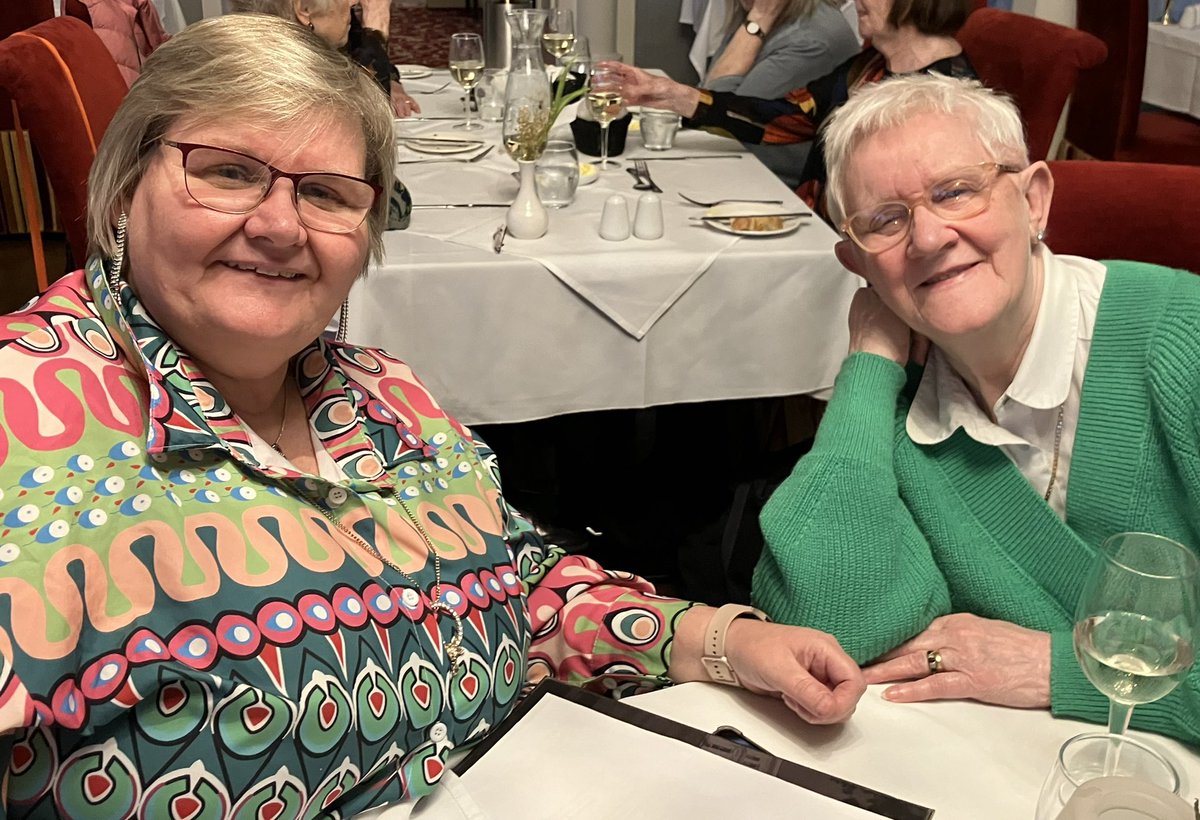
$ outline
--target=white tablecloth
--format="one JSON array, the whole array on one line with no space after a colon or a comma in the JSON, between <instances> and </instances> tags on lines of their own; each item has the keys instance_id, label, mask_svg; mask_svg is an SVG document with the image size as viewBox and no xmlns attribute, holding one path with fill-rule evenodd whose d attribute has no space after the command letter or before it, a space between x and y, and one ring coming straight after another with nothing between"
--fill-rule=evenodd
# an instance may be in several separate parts
<instances>
[{"instance_id":1,"label":"white tablecloth","mask_svg":"<svg viewBox=\"0 0 1200 820\"><path fill-rule=\"evenodd\" d=\"M1200 117L1200 28L1186 28L1176 25L1164 26L1153 22L1149 25L1146 63L1143 88L1143 100L1159 107Z\"/></svg>"},{"instance_id":2,"label":"white tablecloth","mask_svg":"<svg viewBox=\"0 0 1200 820\"><path fill-rule=\"evenodd\" d=\"M658 241L629 240L593 254L624 254L627 268L583 295L567 279L586 279L602 267L582 257L573 276L561 279L536 260L539 243L552 244L597 222L605 188L624 191L633 203L632 179L619 170L580 190L578 202L552 215L546 240L507 242L500 256L476 246L478 238L503 223L504 209L415 211L410 229L385 234L386 260L351 290L349 338L356 343L378 346L407 361L448 409L467 424L516 422L573 412L817 392L829 387L848 346L846 319L849 301L860 281L843 270L834 257L835 233L815 218L783 238L736 238L685 223L685 215L703 211L680 203L675 194L777 198L799 208L801 202L749 154L739 159L650 162L655 179L664 189L668 237ZM498 148L484 162L401 165L401 172L418 203L510 198L517 185L508 174L515 166ZM640 339L606 313L605 299L636 296L642 283L656 306ZM741 150L733 141L695 132L682 134L674 153ZM460 106L450 90L434 96L418 96L426 115L444 116ZM406 134L449 130L453 122L415 121L396 126ZM695 263L696 277L662 281L688 259ZM626 155L645 155L635 134L631 134ZM410 90L438 87L442 80L407 82Z\"/></svg>"},{"instance_id":3,"label":"white tablecloth","mask_svg":"<svg viewBox=\"0 0 1200 820\"><path fill-rule=\"evenodd\" d=\"M963 701L899 704L881 699L882 685L869 688L850 721L843 726L817 727L807 725L777 701L714 684L690 683L627 699L626 703L709 732L724 724L732 725L773 754L935 810L935 820L1027 820L1033 817L1040 789L1062 742L1076 734L1103 729L1092 724L1052 718L1047 711L1010 709ZM1181 793L1190 799L1200 793L1200 758L1186 746L1159 736L1130 732L1166 754L1181 774Z\"/></svg>"}]
</instances>

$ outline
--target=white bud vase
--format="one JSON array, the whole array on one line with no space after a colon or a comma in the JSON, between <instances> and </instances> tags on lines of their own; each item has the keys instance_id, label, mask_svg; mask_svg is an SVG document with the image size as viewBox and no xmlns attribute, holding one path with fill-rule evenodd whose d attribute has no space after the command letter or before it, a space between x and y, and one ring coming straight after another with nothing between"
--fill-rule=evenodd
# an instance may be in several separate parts
<instances>
[{"instance_id":1,"label":"white bud vase","mask_svg":"<svg viewBox=\"0 0 1200 820\"><path fill-rule=\"evenodd\" d=\"M520 186L517 194L506 214L506 219L509 235L519 239L536 239L542 237L547 231L549 219L547 210L540 201L537 193L534 175L535 162L531 161L520 161Z\"/></svg>"}]
</instances>

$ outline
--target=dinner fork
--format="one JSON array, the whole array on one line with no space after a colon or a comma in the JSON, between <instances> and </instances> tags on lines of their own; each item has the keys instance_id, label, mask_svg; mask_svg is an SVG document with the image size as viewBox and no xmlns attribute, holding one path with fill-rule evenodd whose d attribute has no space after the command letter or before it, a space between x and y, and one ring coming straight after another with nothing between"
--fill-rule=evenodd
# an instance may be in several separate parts
<instances>
[{"instance_id":1,"label":"dinner fork","mask_svg":"<svg viewBox=\"0 0 1200 820\"><path fill-rule=\"evenodd\" d=\"M489 154L495 146L490 144L488 147L478 154L468 158L453 157L426 158L410 160L399 160L396 164L413 164L424 163L453 162L472 163L477 162Z\"/></svg>"},{"instance_id":2,"label":"dinner fork","mask_svg":"<svg viewBox=\"0 0 1200 820\"><path fill-rule=\"evenodd\" d=\"M679 196L686 201L692 204L703 207L713 207L719 204L730 202L781 205L783 204L781 200L765 200L755 199L733 198L720 199L713 201L701 201L680 193Z\"/></svg>"},{"instance_id":3,"label":"dinner fork","mask_svg":"<svg viewBox=\"0 0 1200 820\"><path fill-rule=\"evenodd\" d=\"M645 160L634 159L634 168L637 175L654 193L663 193L662 189L654 183Z\"/></svg>"},{"instance_id":4,"label":"dinner fork","mask_svg":"<svg viewBox=\"0 0 1200 820\"><path fill-rule=\"evenodd\" d=\"M409 94L434 94L439 93L449 86L450 86L452 81L448 81L437 88L430 90L416 90L408 91Z\"/></svg>"}]
</instances>

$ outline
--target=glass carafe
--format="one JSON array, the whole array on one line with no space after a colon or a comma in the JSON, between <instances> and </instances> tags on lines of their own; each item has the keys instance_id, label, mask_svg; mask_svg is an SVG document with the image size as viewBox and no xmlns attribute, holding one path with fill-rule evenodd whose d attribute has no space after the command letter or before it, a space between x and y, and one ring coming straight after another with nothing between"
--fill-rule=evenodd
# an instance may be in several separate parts
<instances>
[{"instance_id":1,"label":"glass carafe","mask_svg":"<svg viewBox=\"0 0 1200 820\"><path fill-rule=\"evenodd\" d=\"M537 195L534 183L533 164L544 151L550 123L551 87L541 56L541 38L547 17L546 11L538 9L520 9L507 12L512 41L512 53L506 87L503 137L505 149L521 168L521 188L507 215L509 233L518 238L536 238L545 234L548 224L548 216Z\"/></svg>"}]
</instances>

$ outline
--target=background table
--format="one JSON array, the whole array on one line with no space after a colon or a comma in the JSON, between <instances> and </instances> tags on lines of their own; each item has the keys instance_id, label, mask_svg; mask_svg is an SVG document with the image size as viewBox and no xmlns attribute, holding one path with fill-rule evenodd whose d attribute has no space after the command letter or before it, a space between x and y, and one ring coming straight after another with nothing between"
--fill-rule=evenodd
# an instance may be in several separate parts
<instances>
[{"instance_id":1,"label":"background table","mask_svg":"<svg viewBox=\"0 0 1200 820\"><path fill-rule=\"evenodd\" d=\"M1153 22L1149 25L1146 63L1143 85L1143 100L1159 107L1200 117L1200 28L1187 29L1176 25L1165 26Z\"/></svg>"},{"instance_id":2,"label":"background table","mask_svg":"<svg viewBox=\"0 0 1200 820\"><path fill-rule=\"evenodd\" d=\"M806 724L778 701L716 684L690 683L626 699L626 703L709 732L722 724L732 725L773 754L934 809L936 820L1026 820L1033 817L1040 789L1061 744L1074 735L1103 728L1092 724L1052 718L1047 711L1011 709L964 701L899 704L882 700L883 686L870 686L848 724L821 728ZM1181 793L1189 799L1200 792L1200 758L1186 746L1159 736L1133 731L1129 733L1164 752L1181 774Z\"/></svg>"},{"instance_id":3,"label":"background table","mask_svg":"<svg viewBox=\"0 0 1200 820\"><path fill-rule=\"evenodd\" d=\"M350 292L350 340L384 348L408 362L450 411L468 424L514 422L590 410L645 407L663 404L809 393L829 388L847 348L846 317L850 298L861 284L834 259L835 233L815 217L784 237L739 239L719 254L639 339L633 336L534 259L510 253L511 241L500 256L445 236L484 221L489 231L503 222L504 210L415 211L410 229L385 235L386 259ZM684 207L674 194L776 198L802 208L800 201L750 154L736 160L650 162L651 169L671 210ZM468 196L512 196L517 185L506 173L516 167L498 148L483 163L401 165L400 173L418 203L461 201ZM611 188L634 198L631 178L620 170L581 190L577 203L550 216L551 236L564 221L598 225L600 201ZM639 263L626 271L631 280L651 277L667 243L631 239L621 248L637 247ZM742 150L738 143L697 132L681 133L674 154ZM438 95L417 95L426 115L445 116L462 110L457 93L449 89ZM407 134L448 130L454 123L443 121L398 121L397 128ZM636 134L631 134L626 155L645 155ZM675 226L668 221L668 231L709 232L709 228ZM424 81L434 89L446 80L441 72ZM472 183L491 167L493 182ZM484 136L496 141L499 127L490 125ZM408 80L410 91L424 87Z\"/></svg>"}]
</instances>

